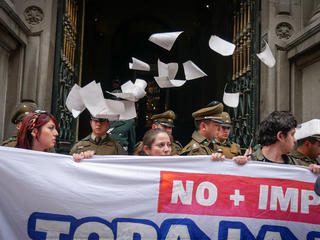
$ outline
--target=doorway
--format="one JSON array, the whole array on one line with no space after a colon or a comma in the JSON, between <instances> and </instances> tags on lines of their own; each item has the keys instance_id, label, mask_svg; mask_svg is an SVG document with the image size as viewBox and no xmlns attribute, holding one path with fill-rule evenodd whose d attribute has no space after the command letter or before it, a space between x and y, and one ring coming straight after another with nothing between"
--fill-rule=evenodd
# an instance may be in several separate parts
<instances>
[{"instance_id":1,"label":"doorway","mask_svg":"<svg viewBox=\"0 0 320 240\"><path fill-rule=\"evenodd\" d=\"M137 103L137 122L136 126L137 140L141 139L144 133L150 126L150 116L170 109L174 111L177 117L173 134L175 139L179 140L184 145L188 142L194 129L192 112L204 107L213 100L222 100L225 83L232 79L232 57L224 57L212 51L209 47L208 43L211 35L216 35L231 42L233 35L233 6L230 1L216 0L197 0L185 1L181 0L156 2L144 0L132 1L113 1L87 0L85 12L82 75L82 87L93 80L101 83L103 90L112 91L112 83L113 79L119 79L122 84L129 80L133 81L138 78L148 81L147 95ZM158 57L163 63L174 62L180 63L177 79L183 79L182 63L191 60L209 76L189 81L180 88L160 89L152 78L157 75L157 64ZM155 33L184 31L178 38L170 52L148 41L151 34ZM127 68L132 56L150 64L151 72L134 71ZM79 129L79 139L85 137L90 131L88 122L89 113L81 115ZM150 100L153 105L150 109Z\"/></svg>"}]
</instances>

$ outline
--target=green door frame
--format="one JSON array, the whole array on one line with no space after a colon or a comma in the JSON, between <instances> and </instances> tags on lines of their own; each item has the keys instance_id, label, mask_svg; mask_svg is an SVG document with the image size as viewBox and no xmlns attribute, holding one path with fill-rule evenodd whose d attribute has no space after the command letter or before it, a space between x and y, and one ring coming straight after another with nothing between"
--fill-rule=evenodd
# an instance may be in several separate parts
<instances>
[{"instance_id":1,"label":"green door frame","mask_svg":"<svg viewBox=\"0 0 320 240\"><path fill-rule=\"evenodd\" d=\"M79 84L81 81L82 47L84 12L85 4L85 0L58 0L57 24L56 35L55 61L54 70L53 98L51 111L56 116L58 123L59 136L57 140L56 151L63 153L69 153L70 148L76 140L77 136L76 135L77 121L68 110L65 105L65 103L67 96L74 84Z\"/></svg>"}]
</instances>

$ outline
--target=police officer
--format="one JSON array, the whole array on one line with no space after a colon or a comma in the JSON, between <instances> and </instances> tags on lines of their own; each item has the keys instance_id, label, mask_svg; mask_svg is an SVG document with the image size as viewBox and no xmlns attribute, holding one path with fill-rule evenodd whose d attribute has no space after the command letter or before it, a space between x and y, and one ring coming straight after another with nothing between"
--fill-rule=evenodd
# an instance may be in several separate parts
<instances>
[{"instance_id":1,"label":"police officer","mask_svg":"<svg viewBox=\"0 0 320 240\"><path fill-rule=\"evenodd\" d=\"M295 137L297 138L297 142L296 147L288 154L289 160L300 162L303 166L308 166L311 164L319 164L317 158L320 154L320 127L319 129L320 119L314 119L302 124L301 126L296 129Z\"/></svg>"},{"instance_id":2,"label":"police officer","mask_svg":"<svg viewBox=\"0 0 320 240\"><path fill-rule=\"evenodd\" d=\"M106 131L110 124L107 118L98 118L91 116L90 125L92 130L91 134L80 141L73 146L69 154L74 154L74 153L78 154L89 151L93 151L97 155L125 155L127 154L120 144L109 137Z\"/></svg>"},{"instance_id":3,"label":"police officer","mask_svg":"<svg viewBox=\"0 0 320 240\"><path fill-rule=\"evenodd\" d=\"M152 129L157 128L161 129L165 131L170 135L168 136L172 136L172 130L174 126L174 121L176 117L174 112L172 110L168 110L168 111L158 114L152 116L151 119L153 120ZM171 155L179 155L183 147L179 141L175 140L173 140L172 145L172 150ZM134 155L138 155L139 151L141 151L142 146L142 142L141 141L136 144L135 151Z\"/></svg>"},{"instance_id":4,"label":"police officer","mask_svg":"<svg viewBox=\"0 0 320 240\"><path fill-rule=\"evenodd\" d=\"M222 112L221 116L222 118L221 130L220 131L217 138L213 140L216 144L218 149L221 149L223 154L225 157L230 159L241 154L240 149L240 145L236 143L231 141L229 138L230 131L232 126L232 124L230 116L227 112Z\"/></svg>"},{"instance_id":5,"label":"police officer","mask_svg":"<svg viewBox=\"0 0 320 240\"><path fill-rule=\"evenodd\" d=\"M35 103L29 102L24 102L20 104L19 104L15 111L14 115L12 117L11 121L14 125L15 124L17 130L19 131L21 124L22 120L25 116L31 112L35 111L37 109L37 105ZM17 134L7 139L1 143L1 146L12 147L16 147L17 141Z\"/></svg>"},{"instance_id":6,"label":"police officer","mask_svg":"<svg viewBox=\"0 0 320 240\"><path fill-rule=\"evenodd\" d=\"M261 147L258 148L255 152L250 155L252 160L282 164L301 165L301 162L289 157L288 154L293 149L296 142L295 135L297 124L296 120L292 113L285 111L275 111L270 114L260 123L258 141ZM320 173L320 166L313 164L309 164L309 169L314 173Z\"/></svg>"},{"instance_id":7,"label":"police officer","mask_svg":"<svg viewBox=\"0 0 320 240\"><path fill-rule=\"evenodd\" d=\"M181 155L210 155L213 153L217 152L217 148L213 140L218 137L219 132L221 128L222 118L223 104L216 101L212 101L208 106L197 111L192 113L195 123L195 130L192 135L192 139L183 149Z\"/></svg>"},{"instance_id":8,"label":"police officer","mask_svg":"<svg viewBox=\"0 0 320 240\"><path fill-rule=\"evenodd\" d=\"M133 152L136 140L135 123L135 119L128 119L130 120L125 120L111 121L108 129L107 132L112 139L120 143L120 144L124 149L126 151L129 153Z\"/></svg>"},{"instance_id":9,"label":"police officer","mask_svg":"<svg viewBox=\"0 0 320 240\"><path fill-rule=\"evenodd\" d=\"M166 131L169 135L170 136L172 136L172 132L174 125L174 121L176 117L174 112L172 110L168 110L168 111L159 114L153 115L151 119L153 120L152 128L159 128ZM173 140L172 145L172 155L179 155L183 147L179 141L175 140Z\"/></svg>"}]
</instances>

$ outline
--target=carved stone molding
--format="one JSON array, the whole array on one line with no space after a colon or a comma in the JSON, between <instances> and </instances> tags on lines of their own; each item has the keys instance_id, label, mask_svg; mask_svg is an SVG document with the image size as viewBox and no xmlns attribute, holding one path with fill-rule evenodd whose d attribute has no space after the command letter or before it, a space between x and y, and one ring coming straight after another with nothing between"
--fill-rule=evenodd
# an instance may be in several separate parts
<instances>
[{"instance_id":1,"label":"carved stone molding","mask_svg":"<svg viewBox=\"0 0 320 240\"><path fill-rule=\"evenodd\" d=\"M317 19L320 18L320 0L314 0L313 3L314 10L313 10L310 20L309 19L309 24L313 22Z\"/></svg>"},{"instance_id":2,"label":"carved stone molding","mask_svg":"<svg viewBox=\"0 0 320 240\"><path fill-rule=\"evenodd\" d=\"M281 40L286 40L290 39L290 38L293 34L294 30L291 24L290 24L286 22L282 22L277 25L275 30L277 37Z\"/></svg>"},{"instance_id":3,"label":"carved stone molding","mask_svg":"<svg viewBox=\"0 0 320 240\"><path fill-rule=\"evenodd\" d=\"M32 25L36 25L42 22L44 17L44 13L43 13L42 9L36 6L31 6L27 8L26 8L24 12L25 19L28 24Z\"/></svg>"}]
</instances>

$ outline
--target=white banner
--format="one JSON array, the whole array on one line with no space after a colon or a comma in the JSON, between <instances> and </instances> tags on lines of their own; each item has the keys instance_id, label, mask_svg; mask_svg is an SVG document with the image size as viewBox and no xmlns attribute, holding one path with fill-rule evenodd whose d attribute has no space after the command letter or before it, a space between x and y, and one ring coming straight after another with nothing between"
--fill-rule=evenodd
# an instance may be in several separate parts
<instances>
[{"instance_id":1,"label":"white banner","mask_svg":"<svg viewBox=\"0 0 320 240\"><path fill-rule=\"evenodd\" d=\"M320 240L320 198L314 193L313 188L316 177L307 168L276 164L261 163L252 161L243 166L239 166L230 160L215 162L211 161L209 156L163 157L113 156L96 156L92 159L78 163L74 163L71 156L12 148L0 147L0 239L18 240L31 239L41 239L78 240L82 239L135 240L196 240L217 239L221 240L294 239Z\"/></svg>"}]
</instances>

